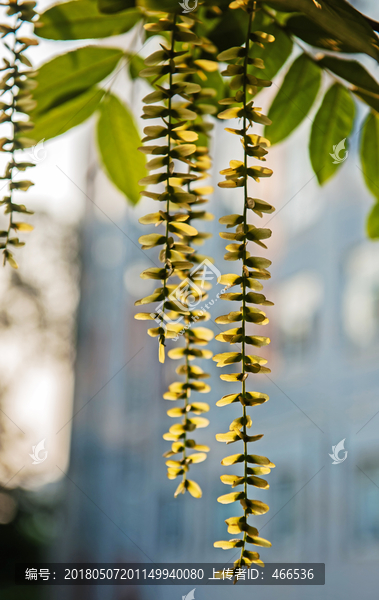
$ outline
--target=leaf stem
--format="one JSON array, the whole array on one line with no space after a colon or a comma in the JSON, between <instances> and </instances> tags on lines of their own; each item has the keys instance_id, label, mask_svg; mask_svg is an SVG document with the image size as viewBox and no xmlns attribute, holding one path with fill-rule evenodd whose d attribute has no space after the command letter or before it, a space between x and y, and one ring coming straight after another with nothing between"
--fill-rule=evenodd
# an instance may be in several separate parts
<instances>
[{"instance_id":1,"label":"leaf stem","mask_svg":"<svg viewBox=\"0 0 379 600\"><path fill-rule=\"evenodd\" d=\"M184 416L184 421L183 423L185 427L187 424L187 410L189 395L189 386L188 388L189 380L189 358L187 352L186 357L186 363L185 361L186 369L186 381L185 379L186 387L186 392L184 408L185 409ZM187 431L185 430L184 434L183 443L184 447L183 452L183 456L182 460L185 461L186 459L186 451ZM190 342L189 338L188 333L185 334L186 344L186 350L188 351L190 348ZM187 473L188 472L184 471L183 476L183 483L185 484L187 477Z\"/></svg>"},{"instance_id":2,"label":"leaf stem","mask_svg":"<svg viewBox=\"0 0 379 600\"><path fill-rule=\"evenodd\" d=\"M16 46L17 42L17 32L21 25L19 21L19 17L17 14L14 31L12 51L13 55L13 64L10 66L13 71L13 84L11 93L12 95L12 100L10 118L10 122L12 126L12 133L13 141L11 155L11 162L12 166L10 170L9 179L9 186L13 183L14 157L14 153L15 127L13 119L16 111L15 105L16 103L16 95L14 91L15 77L18 71L17 64ZM3 257L3 266L6 266L7 256L7 250L13 222L13 210L10 210L9 217L9 221L6 238L4 242ZM12 204L12 188L9 187L9 194L10 199L9 204Z\"/></svg>"},{"instance_id":3,"label":"leaf stem","mask_svg":"<svg viewBox=\"0 0 379 600\"><path fill-rule=\"evenodd\" d=\"M247 99L247 74L251 24L254 16L254 10L249 13L249 17L245 47L246 49L244 61L244 68L243 101L244 111L243 124L244 146L244 200L243 223L244 232L246 235L247 215L248 180L247 173L247 132L248 126L246 117ZM245 398L246 389L245 378L245 358L246 354L245 341L245 327L246 323L245 318L246 302L245 304L246 284L245 266L246 256L246 251L247 241L245 236L244 241L245 246L243 254L242 277L242 292L243 296L242 303L242 369L243 376L242 385L242 397ZM244 403L243 408L243 424L244 446L244 489L245 499L247 499L248 492L247 485L247 451L248 453L246 438L247 433L246 428L246 407ZM243 544L241 548L240 563L242 566L247 534L245 530L243 540ZM245 507L244 512L244 518L247 522L247 511Z\"/></svg>"},{"instance_id":4,"label":"leaf stem","mask_svg":"<svg viewBox=\"0 0 379 600\"><path fill-rule=\"evenodd\" d=\"M173 74L175 67L173 56L175 45L175 33L177 16L175 12L173 19L173 27L171 39L170 58L169 86L168 109L168 142L167 159L168 157L167 166L167 179L166 190L167 194L166 209L167 216L165 238L166 236L165 249L165 262L166 272L163 286L164 292L164 297L161 318L163 322L165 312L166 300L168 295L167 284L167 280L169 276L168 262L169 260L169 250L168 246L169 242L169 231L170 197L170 180L169 178L170 174L171 152L171 139L172 119L171 115L172 99L171 92L173 81Z\"/></svg>"}]
</instances>

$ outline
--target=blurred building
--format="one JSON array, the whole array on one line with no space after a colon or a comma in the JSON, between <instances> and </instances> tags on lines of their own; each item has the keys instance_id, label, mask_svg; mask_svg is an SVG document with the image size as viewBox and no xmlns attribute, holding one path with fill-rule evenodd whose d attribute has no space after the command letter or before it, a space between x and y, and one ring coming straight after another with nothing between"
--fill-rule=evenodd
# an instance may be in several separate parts
<instances>
[{"instance_id":1,"label":"blurred building","mask_svg":"<svg viewBox=\"0 0 379 600\"><path fill-rule=\"evenodd\" d=\"M372 600L376 584L379 537L378 395L379 391L379 247L365 238L364 223L371 201L362 183L354 146L336 177L322 190L317 185L304 150L308 126L304 124L285 147L272 150L270 161L276 175L256 193L277 206L277 213L261 220L274 231L267 256L273 261L272 280L266 294L276 305L268 310L271 344L266 353L273 373L254 377L257 391L270 393L270 402L252 411L254 433L266 434L253 450L268 457L278 466L269 476L270 489L253 495L269 503L271 512L251 520L263 536L273 541L272 549L262 549L261 556L267 562L326 562L326 587L259 587L259 599L335 598ZM203 488L203 499L195 500L188 495L172 498L177 482L167 481L163 454L170 446L161 437L171 424L162 395L176 374L171 360L162 367L157 358L157 343L146 335L146 324L133 320L135 300L150 293L149 283L138 277L156 256L140 250L137 238L146 231L138 222L139 216L153 210L146 199L135 210L127 205L104 178L93 156L88 177L87 210L82 233L83 272L78 327L78 349L70 467L67 473L65 523L53 560L71 562L191 562L232 561L234 553L213 549L213 541L227 538L225 520L239 509L218 504L216 498L227 491L218 478L224 471L219 462L229 449L215 441L215 433L226 431L230 421L238 415L238 407L216 408L215 403L226 391L212 360L203 367L212 373L210 427L196 432L198 441L212 446L207 462L193 466L193 477ZM112 600L156 598L177 599L189 591L191 586L152 587L95 586L59 589L60 600ZM240 209L238 196L226 190L217 190L209 209L216 213L216 221L204 223L215 235L218 217ZM230 141L220 128L216 132L214 182L230 157ZM204 247L223 274L229 270L223 261L224 243L217 235ZM197 589L197 599L227 598L229 590L211 586ZM346 461L332 465L332 446L345 439ZM212 319L231 309L220 301L212 311ZM252 590L246 587L234 591L238 598L251 598ZM226 349L215 340L210 347L216 353ZM54 587L50 598L59 597Z\"/></svg>"}]
</instances>

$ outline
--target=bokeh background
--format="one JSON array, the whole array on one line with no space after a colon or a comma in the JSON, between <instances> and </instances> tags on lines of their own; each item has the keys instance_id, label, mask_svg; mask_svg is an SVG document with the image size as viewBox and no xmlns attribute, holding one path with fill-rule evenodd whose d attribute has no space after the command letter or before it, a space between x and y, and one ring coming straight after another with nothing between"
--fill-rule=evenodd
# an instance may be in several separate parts
<instances>
[{"instance_id":1,"label":"bokeh background","mask_svg":"<svg viewBox=\"0 0 379 600\"><path fill-rule=\"evenodd\" d=\"M109 586L26 588L13 586L13 563L37 561L76 562L205 562L233 560L234 553L213 549L213 542L227 536L225 520L234 510L215 501L225 490L219 479L225 446L215 441L215 433L224 431L235 414L235 405L221 409L214 404L226 391L212 360L203 365L212 375L210 426L196 436L212 448L207 461L194 467L194 476L204 491L199 501L187 495L173 499L176 482L167 481L163 454L170 446L161 437L170 424L162 394L174 379L175 362L158 363L156 343L146 335L144 324L134 320L134 301L150 292L149 283L138 274L150 265L150 256L139 248L138 237L146 232L137 219L152 209L147 198L133 209L109 182L99 166L91 121L46 144L32 177L36 184L28 194L28 206L37 212L32 220L36 228L19 254L20 270L3 269L0 273L0 504L1 599L7 600L114 600L177 599L189 592L192 586L136 587ZM274 545L260 553L265 562L325 562L327 583L322 587L233 587L234 598L287 599L373 599L377 591L379 547L379 246L365 237L365 217L372 202L364 185L356 154L360 132L356 131L348 156L333 180L320 190L310 166L306 148L311 114L288 141L270 151L268 163L275 175L253 192L276 206L277 211L261 220L274 231L266 255L273 263L271 280L265 291L276 305L268 310L271 345L263 351L273 373L255 376L256 390L270 394L270 402L253 410L254 432L266 435L255 449L278 465L269 476L270 489L255 494L270 505L270 513L251 520ZM214 162L211 177L215 190L208 207L216 216L214 222L202 222L213 236L203 247L222 274L230 270L223 261L224 243L217 235L219 216L242 209L238 192L217 189L218 172L240 153L239 145L217 123L212 141ZM142 82L131 83L123 72L114 84L118 94L135 107L137 121L145 89ZM30 52L37 66L62 51L61 43L44 41ZM229 598L230 588L203 586L196 590L196 600ZM32 465L31 448L44 439L48 455L44 463ZM344 439L348 457L342 464L332 465L332 446ZM379 6L372 0L352 3L363 12L379 20ZM213 319L231 309L219 300L210 307L215 336L219 330ZM267 107L276 85L261 94L259 105ZM226 349L215 340L210 346L215 354ZM379 73L372 60L366 64L377 79ZM213 299L221 287L215 282L208 298Z\"/></svg>"}]
</instances>

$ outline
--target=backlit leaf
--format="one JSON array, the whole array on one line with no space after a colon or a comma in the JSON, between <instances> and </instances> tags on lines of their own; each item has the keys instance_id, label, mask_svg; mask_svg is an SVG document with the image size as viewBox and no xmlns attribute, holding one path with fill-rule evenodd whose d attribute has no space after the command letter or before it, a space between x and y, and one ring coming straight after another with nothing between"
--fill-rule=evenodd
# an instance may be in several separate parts
<instances>
[{"instance_id":1,"label":"backlit leaf","mask_svg":"<svg viewBox=\"0 0 379 600\"><path fill-rule=\"evenodd\" d=\"M367 115L363 126L360 144L360 155L363 175L367 186L374 196L379 200L379 114L372 112ZM372 223L369 230L369 238L374 231L372 227L375 221L375 217L370 216L368 221Z\"/></svg>"},{"instance_id":2,"label":"backlit leaf","mask_svg":"<svg viewBox=\"0 0 379 600\"><path fill-rule=\"evenodd\" d=\"M296 129L306 116L315 101L320 84L321 78L320 68L316 66L313 61L304 54L301 54L292 64L285 77L283 83L270 107L268 115L272 122L267 134L272 144L278 143L290 135L294 129Z\"/></svg>"},{"instance_id":3,"label":"backlit leaf","mask_svg":"<svg viewBox=\"0 0 379 600\"><path fill-rule=\"evenodd\" d=\"M322 0L322 4L311 0L269 0L268 4L280 11L287 12L293 11L302 13L313 22L326 31L327 37L336 40L334 50L339 50L339 42L348 46L355 52L363 52L378 60L379 58L378 39L364 16L349 3L344 0Z\"/></svg>"},{"instance_id":4,"label":"backlit leaf","mask_svg":"<svg viewBox=\"0 0 379 600\"><path fill-rule=\"evenodd\" d=\"M111 48L87 46L54 58L43 65L38 71L35 80L38 85L33 91L33 99L37 102L37 106L32 112L32 120L37 115L66 102L70 101L76 96L83 93L106 77L113 71L123 54L121 50Z\"/></svg>"},{"instance_id":5,"label":"backlit leaf","mask_svg":"<svg viewBox=\"0 0 379 600\"><path fill-rule=\"evenodd\" d=\"M186 486L190 494L195 498L201 498L202 496L202 491L200 487L197 483L192 480L187 480L186 482L187 486Z\"/></svg>"},{"instance_id":6,"label":"backlit leaf","mask_svg":"<svg viewBox=\"0 0 379 600\"><path fill-rule=\"evenodd\" d=\"M275 39L272 43L265 44L263 49L255 44L252 51L251 56L263 59L264 65L264 69L252 68L254 69L248 71L257 77L262 77L269 80L273 79L291 54L293 44L291 39L283 29L274 23L273 23L265 28L265 33L273 35Z\"/></svg>"},{"instance_id":7,"label":"backlit leaf","mask_svg":"<svg viewBox=\"0 0 379 600\"><path fill-rule=\"evenodd\" d=\"M94 113L99 106L100 102L104 95L105 90L95 87L66 102L48 110L41 114L33 117L34 128L22 135L29 137L34 140L39 140L43 139L47 140L58 136L78 125L82 123Z\"/></svg>"},{"instance_id":8,"label":"backlit leaf","mask_svg":"<svg viewBox=\"0 0 379 600\"><path fill-rule=\"evenodd\" d=\"M141 19L142 15L137 9L133 8L114 14L105 14L99 11L96 2L89 0L74 0L72 1L58 4L49 8L40 15L40 19L36 24L36 33L39 37L56 40L70 40L103 38L127 32Z\"/></svg>"},{"instance_id":9,"label":"backlit leaf","mask_svg":"<svg viewBox=\"0 0 379 600\"><path fill-rule=\"evenodd\" d=\"M221 464L225 466L227 466L238 463L243 462L244 458L244 455L242 454L235 454L225 457L226 458L222 459Z\"/></svg>"},{"instance_id":10,"label":"backlit leaf","mask_svg":"<svg viewBox=\"0 0 379 600\"><path fill-rule=\"evenodd\" d=\"M374 94L379 94L379 84L370 74L358 61L342 59L331 56L325 56L318 61L318 64L323 68L327 69L357 87Z\"/></svg>"},{"instance_id":11,"label":"backlit leaf","mask_svg":"<svg viewBox=\"0 0 379 600\"><path fill-rule=\"evenodd\" d=\"M235 502L244 498L244 492L231 492L233 493L226 494L221 496L217 498L217 501L222 504L229 504Z\"/></svg>"},{"instance_id":12,"label":"backlit leaf","mask_svg":"<svg viewBox=\"0 0 379 600\"><path fill-rule=\"evenodd\" d=\"M355 105L350 93L341 84L333 84L326 93L320 108L317 113L312 125L309 150L310 154L311 164L321 186L324 183L334 174L341 163L338 159L343 159L345 155L343 151L339 154L339 146L350 134L353 126L355 111ZM336 152L338 152L337 160L330 155Z\"/></svg>"},{"instance_id":13,"label":"backlit leaf","mask_svg":"<svg viewBox=\"0 0 379 600\"><path fill-rule=\"evenodd\" d=\"M237 540L222 541L218 541L214 542L214 546L215 548L230 549L243 546L243 540L241 539L235 539ZM217 500L220 501L220 499Z\"/></svg>"},{"instance_id":14,"label":"backlit leaf","mask_svg":"<svg viewBox=\"0 0 379 600\"><path fill-rule=\"evenodd\" d=\"M103 164L108 175L117 188L121 191L132 204L136 204L139 200L142 188L137 182L145 176L145 158L143 154L135 151L141 144L140 137L131 114L125 105L115 96L109 94L102 103L101 110L97 131L98 144Z\"/></svg>"},{"instance_id":15,"label":"backlit leaf","mask_svg":"<svg viewBox=\"0 0 379 600\"><path fill-rule=\"evenodd\" d=\"M367 221L366 228L368 236L372 239L379 239L379 203L376 203L371 210L368 216Z\"/></svg>"}]
</instances>

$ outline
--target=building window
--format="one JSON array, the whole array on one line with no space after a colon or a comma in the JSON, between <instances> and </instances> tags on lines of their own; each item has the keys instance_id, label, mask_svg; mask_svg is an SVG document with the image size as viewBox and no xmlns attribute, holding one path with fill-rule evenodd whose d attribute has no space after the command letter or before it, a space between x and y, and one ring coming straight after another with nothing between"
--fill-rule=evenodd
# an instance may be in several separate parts
<instances>
[{"instance_id":1,"label":"building window","mask_svg":"<svg viewBox=\"0 0 379 600\"><path fill-rule=\"evenodd\" d=\"M301 272L292 277L280 286L277 295L277 303L279 315L279 344L284 355L302 359L307 355L316 344L323 296L323 287L319 276L309 272Z\"/></svg>"},{"instance_id":2,"label":"building window","mask_svg":"<svg viewBox=\"0 0 379 600\"><path fill-rule=\"evenodd\" d=\"M357 479L355 487L356 498L355 521L355 535L356 539L365 544L378 544L379 540L379 466L374 462L367 462L356 473Z\"/></svg>"},{"instance_id":3,"label":"building window","mask_svg":"<svg viewBox=\"0 0 379 600\"><path fill-rule=\"evenodd\" d=\"M345 268L346 280L343 301L343 310L342 314L344 330L347 336L354 345L363 349L377 343L379 339L379 247L371 242L367 242L360 245L351 252Z\"/></svg>"},{"instance_id":4,"label":"building window","mask_svg":"<svg viewBox=\"0 0 379 600\"><path fill-rule=\"evenodd\" d=\"M276 540L279 543L287 541L289 537L295 533L296 513L296 500L293 498L297 492L295 480L290 474L284 474L272 485L273 497L273 505L270 511L274 515L280 511L280 513L272 521L271 538Z\"/></svg>"},{"instance_id":5,"label":"building window","mask_svg":"<svg viewBox=\"0 0 379 600\"><path fill-rule=\"evenodd\" d=\"M159 502L158 527L158 533L159 537L158 544L159 548L163 551L174 550L177 552L184 538L183 520L184 522L183 504L172 498L162 497Z\"/></svg>"}]
</instances>

